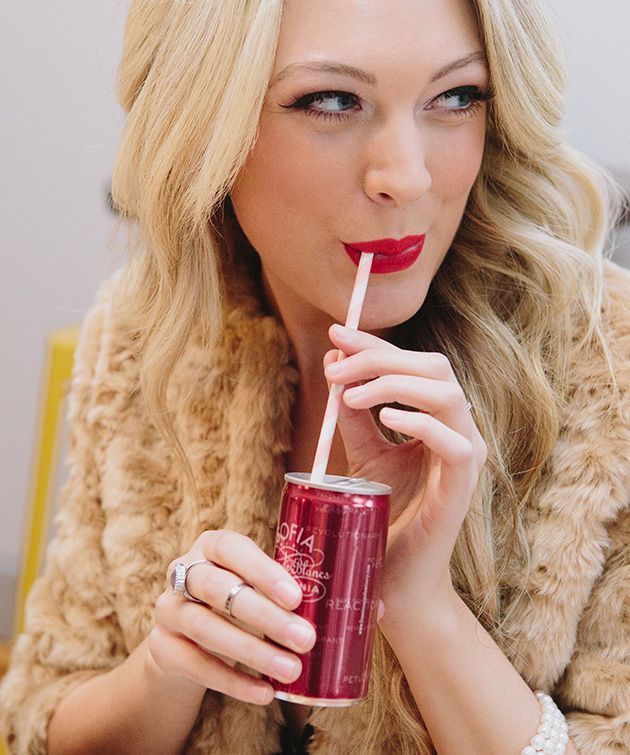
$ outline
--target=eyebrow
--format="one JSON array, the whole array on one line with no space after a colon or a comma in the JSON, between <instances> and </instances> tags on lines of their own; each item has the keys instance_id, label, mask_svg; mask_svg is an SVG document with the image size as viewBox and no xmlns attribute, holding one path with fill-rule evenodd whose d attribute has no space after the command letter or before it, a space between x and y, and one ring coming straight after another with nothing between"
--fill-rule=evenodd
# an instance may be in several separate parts
<instances>
[{"instance_id":1,"label":"eyebrow","mask_svg":"<svg viewBox=\"0 0 630 755\"><path fill-rule=\"evenodd\" d=\"M353 66L332 61L311 61L313 62L294 63L287 66L278 73L270 82L269 90L294 72L303 71L320 72L344 75L353 78L374 87L378 82L375 74ZM452 72L479 61L487 65L486 57L483 51L476 51L444 66L433 74L429 79L430 83L437 81Z\"/></svg>"}]
</instances>

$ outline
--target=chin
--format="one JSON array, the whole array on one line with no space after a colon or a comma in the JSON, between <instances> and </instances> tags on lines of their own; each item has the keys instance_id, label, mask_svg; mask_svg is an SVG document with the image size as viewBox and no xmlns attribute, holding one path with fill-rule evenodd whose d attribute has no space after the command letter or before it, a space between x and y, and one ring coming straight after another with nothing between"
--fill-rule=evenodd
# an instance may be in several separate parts
<instances>
[{"instance_id":1,"label":"chin","mask_svg":"<svg viewBox=\"0 0 630 755\"><path fill-rule=\"evenodd\" d=\"M406 297L402 291L397 297L392 292L386 297L379 297L380 301L372 302L365 306L361 315L360 330L377 330L394 327L405 322L415 315L422 306L426 298L426 291L422 291L419 295L417 287L411 296ZM370 290L368 285L367 297L370 298Z\"/></svg>"},{"instance_id":2,"label":"chin","mask_svg":"<svg viewBox=\"0 0 630 755\"><path fill-rule=\"evenodd\" d=\"M376 313L372 316L362 313L359 329L364 331L373 332L395 327L407 321L417 312L421 305L410 310L402 310L398 312L390 312L387 316L383 316L383 313Z\"/></svg>"}]
</instances>

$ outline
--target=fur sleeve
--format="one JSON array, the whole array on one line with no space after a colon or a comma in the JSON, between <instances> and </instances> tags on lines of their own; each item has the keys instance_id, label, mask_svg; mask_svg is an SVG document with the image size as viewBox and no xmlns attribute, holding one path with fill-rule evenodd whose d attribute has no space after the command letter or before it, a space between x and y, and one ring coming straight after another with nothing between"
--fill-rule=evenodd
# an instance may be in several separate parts
<instances>
[{"instance_id":1,"label":"fur sleeve","mask_svg":"<svg viewBox=\"0 0 630 755\"><path fill-rule=\"evenodd\" d=\"M567 714L571 736L578 750L587 754L610 755L630 752L630 458L628 454L630 430L630 314L628 308L630 292L630 273L611 263L606 263L607 303L604 312L604 322L619 388L619 422L616 432L616 440L625 450L612 462L616 474L626 480L627 504L607 527L608 544L603 572L595 584L578 626L577 640L571 660L554 693Z\"/></svg>"},{"instance_id":2,"label":"fur sleeve","mask_svg":"<svg viewBox=\"0 0 630 755\"><path fill-rule=\"evenodd\" d=\"M554 694L562 708L566 711L572 739L580 752L601 755L618 755L622 752L630 752L630 510L626 509L609 533L610 545L605 569L594 588L589 604L580 621L576 646L572 659Z\"/></svg>"},{"instance_id":3,"label":"fur sleeve","mask_svg":"<svg viewBox=\"0 0 630 755\"><path fill-rule=\"evenodd\" d=\"M114 609L114 599L100 545L105 517L100 507L98 454L99 444L98 422L91 412L93 388L102 342L107 325L107 294L111 280L100 291L95 305L84 320L75 357L68 403L69 450L66 461L67 477L61 491L56 519L56 535L48 550L44 574L35 582L27 600L25 633L18 638L13 651L9 670L0 689L0 722L11 752L21 755L45 753L47 724L60 700L74 688L95 675L109 670L122 661L126 655Z\"/></svg>"}]
</instances>

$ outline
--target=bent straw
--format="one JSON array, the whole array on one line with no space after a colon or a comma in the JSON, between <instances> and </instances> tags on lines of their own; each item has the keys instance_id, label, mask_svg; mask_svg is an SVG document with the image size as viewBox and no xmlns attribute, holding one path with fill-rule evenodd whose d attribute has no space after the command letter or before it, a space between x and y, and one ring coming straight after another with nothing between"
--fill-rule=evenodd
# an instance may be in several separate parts
<instances>
[{"instance_id":1,"label":"bent straw","mask_svg":"<svg viewBox=\"0 0 630 755\"><path fill-rule=\"evenodd\" d=\"M311 482L322 482L326 473L333 438L337 422L344 385L338 384L332 384L330 390L316 452L313 467L310 478ZM372 253L362 253L359 264L345 324L349 328L357 330L367 288L373 257ZM337 360L338 362L346 356L340 350Z\"/></svg>"}]
</instances>

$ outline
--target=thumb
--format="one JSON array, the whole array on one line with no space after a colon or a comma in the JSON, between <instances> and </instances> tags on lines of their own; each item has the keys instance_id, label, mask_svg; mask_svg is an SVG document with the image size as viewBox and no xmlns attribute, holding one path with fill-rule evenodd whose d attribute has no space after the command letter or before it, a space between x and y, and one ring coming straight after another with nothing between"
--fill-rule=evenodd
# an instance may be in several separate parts
<instances>
[{"instance_id":1,"label":"thumb","mask_svg":"<svg viewBox=\"0 0 630 755\"><path fill-rule=\"evenodd\" d=\"M377 453L382 450L384 445L389 444L378 428L369 409L355 409L349 406L344 402L342 393L337 424L344 446L349 465L360 467L363 462L371 458ZM324 367L337 360L340 350L332 350L327 352L324 358ZM345 387L350 387L360 383L354 383Z\"/></svg>"},{"instance_id":2,"label":"thumb","mask_svg":"<svg viewBox=\"0 0 630 755\"><path fill-rule=\"evenodd\" d=\"M377 426L369 409L353 409L344 402L342 394L338 418L338 426L344 446L349 464L360 467L363 463L371 458L382 449L383 444L387 442Z\"/></svg>"}]
</instances>

